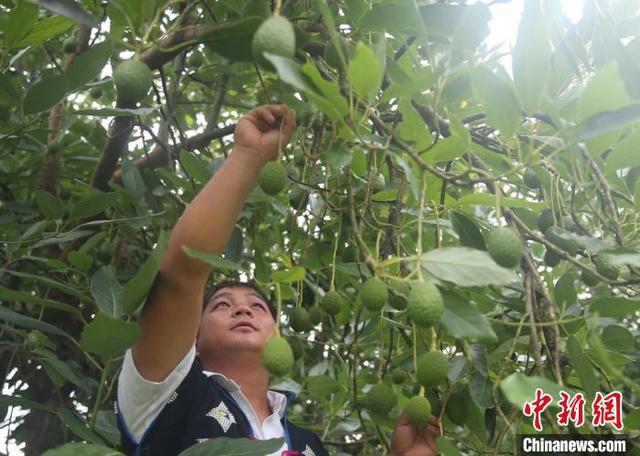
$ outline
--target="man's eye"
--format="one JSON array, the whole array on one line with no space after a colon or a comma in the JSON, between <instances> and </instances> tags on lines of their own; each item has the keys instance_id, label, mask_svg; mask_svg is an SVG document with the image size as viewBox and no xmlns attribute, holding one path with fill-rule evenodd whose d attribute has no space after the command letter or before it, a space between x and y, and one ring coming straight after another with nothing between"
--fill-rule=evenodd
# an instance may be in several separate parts
<instances>
[{"instance_id":1,"label":"man's eye","mask_svg":"<svg viewBox=\"0 0 640 456\"><path fill-rule=\"evenodd\" d=\"M216 304L215 308L217 308L223 305L225 306L229 306L230 305L226 302L218 302L220 303Z\"/></svg>"},{"instance_id":2,"label":"man's eye","mask_svg":"<svg viewBox=\"0 0 640 456\"><path fill-rule=\"evenodd\" d=\"M263 304L257 302L253 304L253 306L257 306L262 309L264 309L264 308Z\"/></svg>"}]
</instances>

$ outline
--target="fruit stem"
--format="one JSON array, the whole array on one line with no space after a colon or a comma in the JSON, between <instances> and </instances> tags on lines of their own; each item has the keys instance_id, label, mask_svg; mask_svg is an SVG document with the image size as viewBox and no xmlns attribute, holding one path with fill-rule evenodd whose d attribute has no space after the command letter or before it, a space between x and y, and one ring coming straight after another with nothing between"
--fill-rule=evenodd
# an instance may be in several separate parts
<instances>
[{"instance_id":1,"label":"fruit stem","mask_svg":"<svg viewBox=\"0 0 640 456\"><path fill-rule=\"evenodd\" d=\"M417 329L415 323L412 323L413 348L413 354L414 372L418 373L417 372Z\"/></svg>"},{"instance_id":2,"label":"fruit stem","mask_svg":"<svg viewBox=\"0 0 640 456\"><path fill-rule=\"evenodd\" d=\"M282 4L282 0L276 0L276 3L275 8L273 14L275 16L279 16Z\"/></svg>"},{"instance_id":3,"label":"fruit stem","mask_svg":"<svg viewBox=\"0 0 640 456\"><path fill-rule=\"evenodd\" d=\"M265 84L260 72L258 65L254 63L254 67L260 83L263 90L267 98L267 103L271 103L271 96L269 91Z\"/></svg>"},{"instance_id":4,"label":"fruit stem","mask_svg":"<svg viewBox=\"0 0 640 456\"><path fill-rule=\"evenodd\" d=\"M495 194L496 202L495 206L496 214L496 218L499 225L500 225L500 221L502 217L502 212L500 202L500 195L501 191L496 191Z\"/></svg>"},{"instance_id":5,"label":"fruit stem","mask_svg":"<svg viewBox=\"0 0 640 456\"><path fill-rule=\"evenodd\" d=\"M287 116L289 111L286 111L282 118L282 120L280 126L278 138L278 150L277 155L278 153L278 158L276 159L280 160L282 155L282 143L283 131Z\"/></svg>"},{"instance_id":6,"label":"fruit stem","mask_svg":"<svg viewBox=\"0 0 640 456\"><path fill-rule=\"evenodd\" d=\"M335 290L335 283L334 285L335 278L336 264L336 260L338 244L342 227L342 218L339 219L339 225L337 230L337 234L334 246L332 262L332 269L330 285L330 291Z\"/></svg>"},{"instance_id":7,"label":"fruit stem","mask_svg":"<svg viewBox=\"0 0 640 456\"><path fill-rule=\"evenodd\" d=\"M435 329L432 325L430 329L431 333L431 351L436 351L438 350L437 343L437 334Z\"/></svg>"},{"instance_id":8,"label":"fruit stem","mask_svg":"<svg viewBox=\"0 0 640 456\"><path fill-rule=\"evenodd\" d=\"M279 282L275 282L276 294L276 324L275 331L277 336L280 336L280 330L281 308L281 291Z\"/></svg>"},{"instance_id":9,"label":"fruit stem","mask_svg":"<svg viewBox=\"0 0 640 456\"><path fill-rule=\"evenodd\" d=\"M419 396L424 397L425 397L425 390L424 386L421 385L420 388L419 392Z\"/></svg>"},{"instance_id":10,"label":"fruit stem","mask_svg":"<svg viewBox=\"0 0 640 456\"><path fill-rule=\"evenodd\" d=\"M423 281L422 270L421 266L422 248L422 230L423 214L425 202L425 194L427 190L427 182L424 171L421 175L422 185L419 203L418 219L417 248L416 256L417 262L416 268L418 279L419 281Z\"/></svg>"}]
</instances>

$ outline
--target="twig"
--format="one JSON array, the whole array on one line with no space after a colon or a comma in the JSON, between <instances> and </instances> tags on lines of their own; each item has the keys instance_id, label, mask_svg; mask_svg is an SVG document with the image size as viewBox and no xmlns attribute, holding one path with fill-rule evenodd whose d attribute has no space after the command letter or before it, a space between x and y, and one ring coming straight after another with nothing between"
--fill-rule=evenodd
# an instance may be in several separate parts
<instances>
[{"instance_id":1,"label":"twig","mask_svg":"<svg viewBox=\"0 0 640 456\"><path fill-rule=\"evenodd\" d=\"M609 214L614 225L614 234L618 245L623 245L623 236L621 230L617 209L616 208L611 195L611 188L608 183L608 182L595 161L583 145L578 145L578 147L585 158L596 178L596 180L602 190L605 206Z\"/></svg>"}]
</instances>

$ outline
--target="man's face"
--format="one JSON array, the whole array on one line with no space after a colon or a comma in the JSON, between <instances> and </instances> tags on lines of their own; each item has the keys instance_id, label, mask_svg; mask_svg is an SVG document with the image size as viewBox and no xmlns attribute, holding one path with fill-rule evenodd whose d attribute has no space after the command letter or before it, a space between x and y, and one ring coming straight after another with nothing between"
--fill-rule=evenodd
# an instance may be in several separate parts
<instances>
[{"instance_id":1,"label":"man's face","mask_svg":"<svg viewBox=\"0 0 640 456\"><path fill-rule=\"evenodd\" d=\"M275 329L275 322L272 317L267 304L253 289L241 287L225 287L217 291L210 299L202 316L197 343L197 348L199 356L204 359L211 357L226 356L239 351L253 351L260 353L264 345Z\"/></svg>"}]
</instances>

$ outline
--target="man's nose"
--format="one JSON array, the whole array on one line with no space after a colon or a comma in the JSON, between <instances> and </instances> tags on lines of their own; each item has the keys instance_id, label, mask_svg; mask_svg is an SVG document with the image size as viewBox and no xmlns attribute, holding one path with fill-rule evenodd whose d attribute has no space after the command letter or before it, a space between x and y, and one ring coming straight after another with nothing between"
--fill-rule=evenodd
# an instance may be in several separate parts
<instances>
[{"instance_id":1,"label":"man's nose","mask_svg":"<svg viewBox=\"0 0 640 456\"><path fill-rule=\"evenodd\" d=\"M250 307L245 304L238 304L234 312L234 315L240 315L244 313L251 315L252 312L251 311Z\"/></svg>"}]
</instances>

